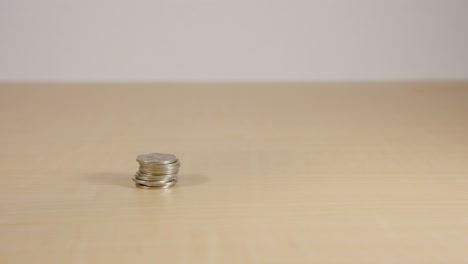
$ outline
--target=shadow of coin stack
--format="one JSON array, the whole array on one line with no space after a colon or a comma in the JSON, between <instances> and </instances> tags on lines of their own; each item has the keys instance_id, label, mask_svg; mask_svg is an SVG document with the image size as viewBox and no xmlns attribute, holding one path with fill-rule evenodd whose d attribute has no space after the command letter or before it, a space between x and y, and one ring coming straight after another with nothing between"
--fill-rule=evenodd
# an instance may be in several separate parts
<instances>
[{"instance_id":1,"label":"shadow of coin stack","mask_svg":"<svg viewBox=\"0 0 468 264\"><path fill-rule=\"evenodd\" d=\"M150 153L137 156L136 161L140 164L139 171L135 175L133 180L138 188L148 189L167 188L171 187L177 183L178 179L177 175L181 164L176 156L171 154L155 153Z\"/></svg>"}]
</instances>

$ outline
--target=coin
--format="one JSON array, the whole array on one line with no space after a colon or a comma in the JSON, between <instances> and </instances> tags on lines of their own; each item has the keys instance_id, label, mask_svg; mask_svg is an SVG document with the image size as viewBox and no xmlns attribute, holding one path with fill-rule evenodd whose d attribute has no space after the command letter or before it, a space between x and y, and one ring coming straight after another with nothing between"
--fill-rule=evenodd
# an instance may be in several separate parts
<instances>
[{"instance_id":1,"label":"coin","mask_svg":"<svg viewBox=\"0 0 468 264\"><path fill-rule=\"evenodd\" d=\"M168 188L172 186L177 183L178 179L177 175L179 171L181 164L177 157L171 154L155 153L148 154L144 154L137 156L136 160L140 165L139 170L135 174L133 180L135 182L135 186L139 188L145 189Z\"/></svg>"},{"instance_id":2,"label":"coin","mask_svg":"<svg viewBox=\"0 0 468 264\"><path fill-rule=\"evenodd\" d=\"M177 183L177 181L173 181L171 182L166 185L161 187L157 187L147 186L141 184L135 183L135 185L137 188L144 189L166 189L171 187Z\"/></svg>"},{"instance_id":3,"label":"coin","mask_svg":"<svg viewBox=\"0 0 468 264\"><path fill-rule=\"evenodd\" d=\"M147 186L156 187L162 187L173 180L175 179L171 179L170 181L150 181L140 180L136 178L133 178L133 181L136 183Z\"/></svg>"},{"instance_id":4,"label":"coin","mask_svg":"<svg viewBox=\"0 0 468 264\"><path fill-rule=\"evenodd\" d=\"M135 185L137 188L144 189L157 189L155 188L162 189L166 189L171 187L177 183L177 180L173 181L164 186L160 187L158 187L146 186L141 184L135 183Z\"/></svg>"},{"instance_id":5,"label":"coin","mask_svg":"<svg viewBox=\"0 0 468 264\"><path fill-rule=\"evenodd\" d=\"M177 161L170 163L165 164L151 163L140 163L140 165L146 168L172 168L179 167L180 165L180 163L177 159Z\"/></svg>"},{"instance_id":6,"label":"coin","mask_svg":"<svg viewBox=\"0 0 468 264\"><path fill-rule=\"evenodd\" d=\"M163 174L171 174L178 173L179 169L180 168L170 169L156 169L140 168L139 172L140 171L143 174L150 174L154 175L154 174L158 175Z\"/></svg>"},{"instance_id":7,"label":"coin","mask_svg":"<svg viewBox=\"0 0 468 264\"><path fill-rule=\"evenodd\" d=\"M150 181L166 181L166 182L176 177L177 177L177 173L173 174L157 175L157 176L145 174L136 173L135 176L136 179Z\"/></svg>"},{"instance_id":8,"label":"coin","mask_svg":"<svg viewBox=\"0 0 468 264\"><path fill-rule=\"evenodd\" d=\"M171 154L157 153L151 153L147 154L144 154L137 156L136 160L140 163L145 163L164 164L168 164L173 163L177 161L177 157L176 156Z\"/></svg>"}]
</instances>

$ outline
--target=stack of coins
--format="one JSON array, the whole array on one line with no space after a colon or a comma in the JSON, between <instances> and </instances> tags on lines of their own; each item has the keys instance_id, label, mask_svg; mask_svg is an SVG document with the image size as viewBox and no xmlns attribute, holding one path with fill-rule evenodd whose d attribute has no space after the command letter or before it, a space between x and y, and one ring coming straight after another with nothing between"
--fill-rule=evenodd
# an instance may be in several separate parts
<instances>
[{"instance_id":1,"label":"stack of coins","mask_svg":"<svg viewBox=\"0 0 468 264\"><path fill-rule=\"evenodd\" d=\"M176 156L171 154L155 153L150 153L137 156L136 161L140 164L139 171L135 175L133 179L137 187L147 189L163 188L167 188L171 187L177 183L178 179L177 175L181 164Z\"/></svg>"}]
</instances>

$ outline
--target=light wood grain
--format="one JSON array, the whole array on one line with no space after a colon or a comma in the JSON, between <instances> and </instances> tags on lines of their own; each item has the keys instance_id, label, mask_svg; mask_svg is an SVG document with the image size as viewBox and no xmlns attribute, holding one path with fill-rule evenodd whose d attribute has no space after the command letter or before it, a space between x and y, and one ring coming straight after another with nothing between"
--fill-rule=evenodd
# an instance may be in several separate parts
<instances>
[{"instance_id":1,"label":"light wood grain","mask_svg":"<svg viewBox=\"0 0 468 264\"><path fill-rule=\"evenodd\" d=\"M468 83L286 84L1 84L0 92L0 263L361 263L468 263ZM168 190L143 190L135 188L131 179L138 166L134 157L146 152L166 152L176 154L182 162L179 184Z\"/></svg>"}]
</instances>

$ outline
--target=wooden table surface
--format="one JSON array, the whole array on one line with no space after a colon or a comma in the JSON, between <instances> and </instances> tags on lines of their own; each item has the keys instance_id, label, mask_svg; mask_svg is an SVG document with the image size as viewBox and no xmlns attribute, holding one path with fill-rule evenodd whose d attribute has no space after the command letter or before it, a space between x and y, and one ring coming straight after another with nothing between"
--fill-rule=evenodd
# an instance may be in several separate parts
<instances>
[{"instance_id":1,"label":"wooden table surface","mask_svg":"<svg viewBox=\"0 0 468 264\"><path fill-rule=\"evenodd\" d=\"M0 84L0 263L325 263L468 263L468 83L415 83L285 84ZM175 153L182 162L180 181L174 188L166 190L144 190L135 188L131 178L138 167L135 156L150 152Z\"/></svg>"}]
</instances>

